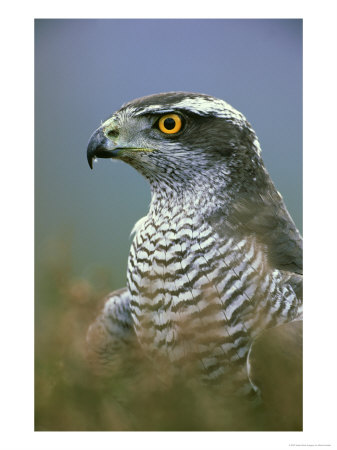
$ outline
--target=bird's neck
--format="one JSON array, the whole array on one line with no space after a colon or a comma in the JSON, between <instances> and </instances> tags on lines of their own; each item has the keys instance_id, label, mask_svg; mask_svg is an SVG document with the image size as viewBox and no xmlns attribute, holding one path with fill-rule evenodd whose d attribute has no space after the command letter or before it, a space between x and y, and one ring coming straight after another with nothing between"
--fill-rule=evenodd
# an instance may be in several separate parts
<instances>
[{"instance_id":1,"label":"bird's neck","mask_svg":"<svg viewBox=\"0 0 337 450\"><path fill-rule=\"evenodd\" d=\"M150 209L150 214L160 215L165 214L168 209L173 210L185 210L196 215L201 215L205 218L215 210L220 208L225 212L235 197L235 191L226 173L218 172L213 174L212 171L204 173L199 173L196 176L174 181L172 184L169 179L151 180L151 189L152 195Z\"/></svg>"}]
</instances>

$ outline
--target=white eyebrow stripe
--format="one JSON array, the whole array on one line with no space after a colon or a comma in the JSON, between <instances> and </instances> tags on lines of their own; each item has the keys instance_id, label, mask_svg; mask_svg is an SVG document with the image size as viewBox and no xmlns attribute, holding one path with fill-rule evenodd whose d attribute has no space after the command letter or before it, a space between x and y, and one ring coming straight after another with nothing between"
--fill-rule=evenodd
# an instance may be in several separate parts
<instances>
[{"instance_id":1,"label":"white eyebrow stripe","mask_svg":"<svg viewBox=\"0 0 337 450\"><path fill-rule=\"evenodd\" d=\"M174 111L175 107L175 105L172 107L164 109L161 105L151 105L147 107L131 107L131 109L133 116L137 116L152 113L156 113L160 114L165 113L170 113Z\"/></svg>"},{"instance_id":2,"label":"white eyebrow stripe","mask_svg":"<svg viewBox=\"0 0 337 450\"><path fill-rule=\"evenodd\" d=\"M238 111L226 102L220 99L209 99L201 97L194 98L186 97L186 98L165 108L159 104L155 104L144 107L139 107L130 105L131 112L135 116L151 113L169 113L178 109L185 109L199 115L213 115L220 118L230 119L239 122L245 122L246 120L244 116Z\"/></svg>"},{"instance_id":3,"label":"white eyebrow stripe","mask_svg":"<svg viewBox=\"0 0 337 450\"><path fill-rule=\"evenodd\" d=\"M228 118L234 118L239 121L245 121L245 117L238 111L226 102L223 100L214 98L210 99L204 97L188 98L188 97L173 106L180 108L184 108L188 109L193 112L201 114L212 114L219 117Z\"/></svg>"}]
</instances>

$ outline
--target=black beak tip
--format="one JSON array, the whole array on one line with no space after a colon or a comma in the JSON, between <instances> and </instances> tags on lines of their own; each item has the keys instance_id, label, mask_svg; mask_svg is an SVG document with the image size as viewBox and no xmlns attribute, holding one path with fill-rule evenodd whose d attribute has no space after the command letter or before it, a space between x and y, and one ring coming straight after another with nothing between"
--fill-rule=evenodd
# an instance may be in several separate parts
<instances>
[{"instance_id":1,"label":"black beak tip","mask_svg":"<svg viewBox=\"0 0 337 450\"><path fill-rule=\"evenodd\" d=\"M90 169L93 169L93 157L91 155L87 154L87 158Z\"/></svg>"},{"instance_id":2,"label":"black beak tip","mask_svg":"<svg viewBox=\"0 0 337 450\"><path fill-rule=\"evenodd\" d=\"M97 129L91 136L87 147L87 159L90 169L93 169L93 160L94 160L96 156L96 152L100 145L104 137L101 130Z\"/></svg>"}]
</instances>

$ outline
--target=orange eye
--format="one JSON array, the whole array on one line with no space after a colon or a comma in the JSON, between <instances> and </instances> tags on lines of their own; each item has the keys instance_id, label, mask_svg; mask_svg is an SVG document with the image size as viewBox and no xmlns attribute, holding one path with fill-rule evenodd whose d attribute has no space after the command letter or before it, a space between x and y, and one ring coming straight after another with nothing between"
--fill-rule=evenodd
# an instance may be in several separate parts
<instances>
[{"instance_id":1,"label":"orange eye","mask_svg":"<svg viewBox=\"0 0 337 450\"><path fill-rule=\"evenodd\" d=\"M182 125L182 120L180 116L176 114L167 114L160 118L158 125L160 130L164 133L167 134L172 134L176 133L181 129Z\"/></svg>"}]
</instances>

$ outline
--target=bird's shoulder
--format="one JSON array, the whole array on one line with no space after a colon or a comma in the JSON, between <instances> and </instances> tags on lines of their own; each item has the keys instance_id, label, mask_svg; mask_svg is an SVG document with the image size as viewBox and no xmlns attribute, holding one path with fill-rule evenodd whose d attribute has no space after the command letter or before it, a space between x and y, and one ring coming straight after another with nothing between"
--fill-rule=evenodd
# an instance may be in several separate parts
<instances>
[{"instance_id":1,"label":"bird's shoulder","mask_svg":"<svg viewBox=\"0 0 337 450\"><path fill-rule=\"evenodd\" d=\"M302 274L302 238L287 209L281 196L276 190L272 184L263 193L247 192L240 193L232 203L228 211L219 210L209 219L216 228L219 235L223 234L232 235L245 238L254 236L256 239L265 249L270 267L282 271L300 275ZM297 277L297 284L301 279L301 277Z\"/></svg>"}]
</instances>

